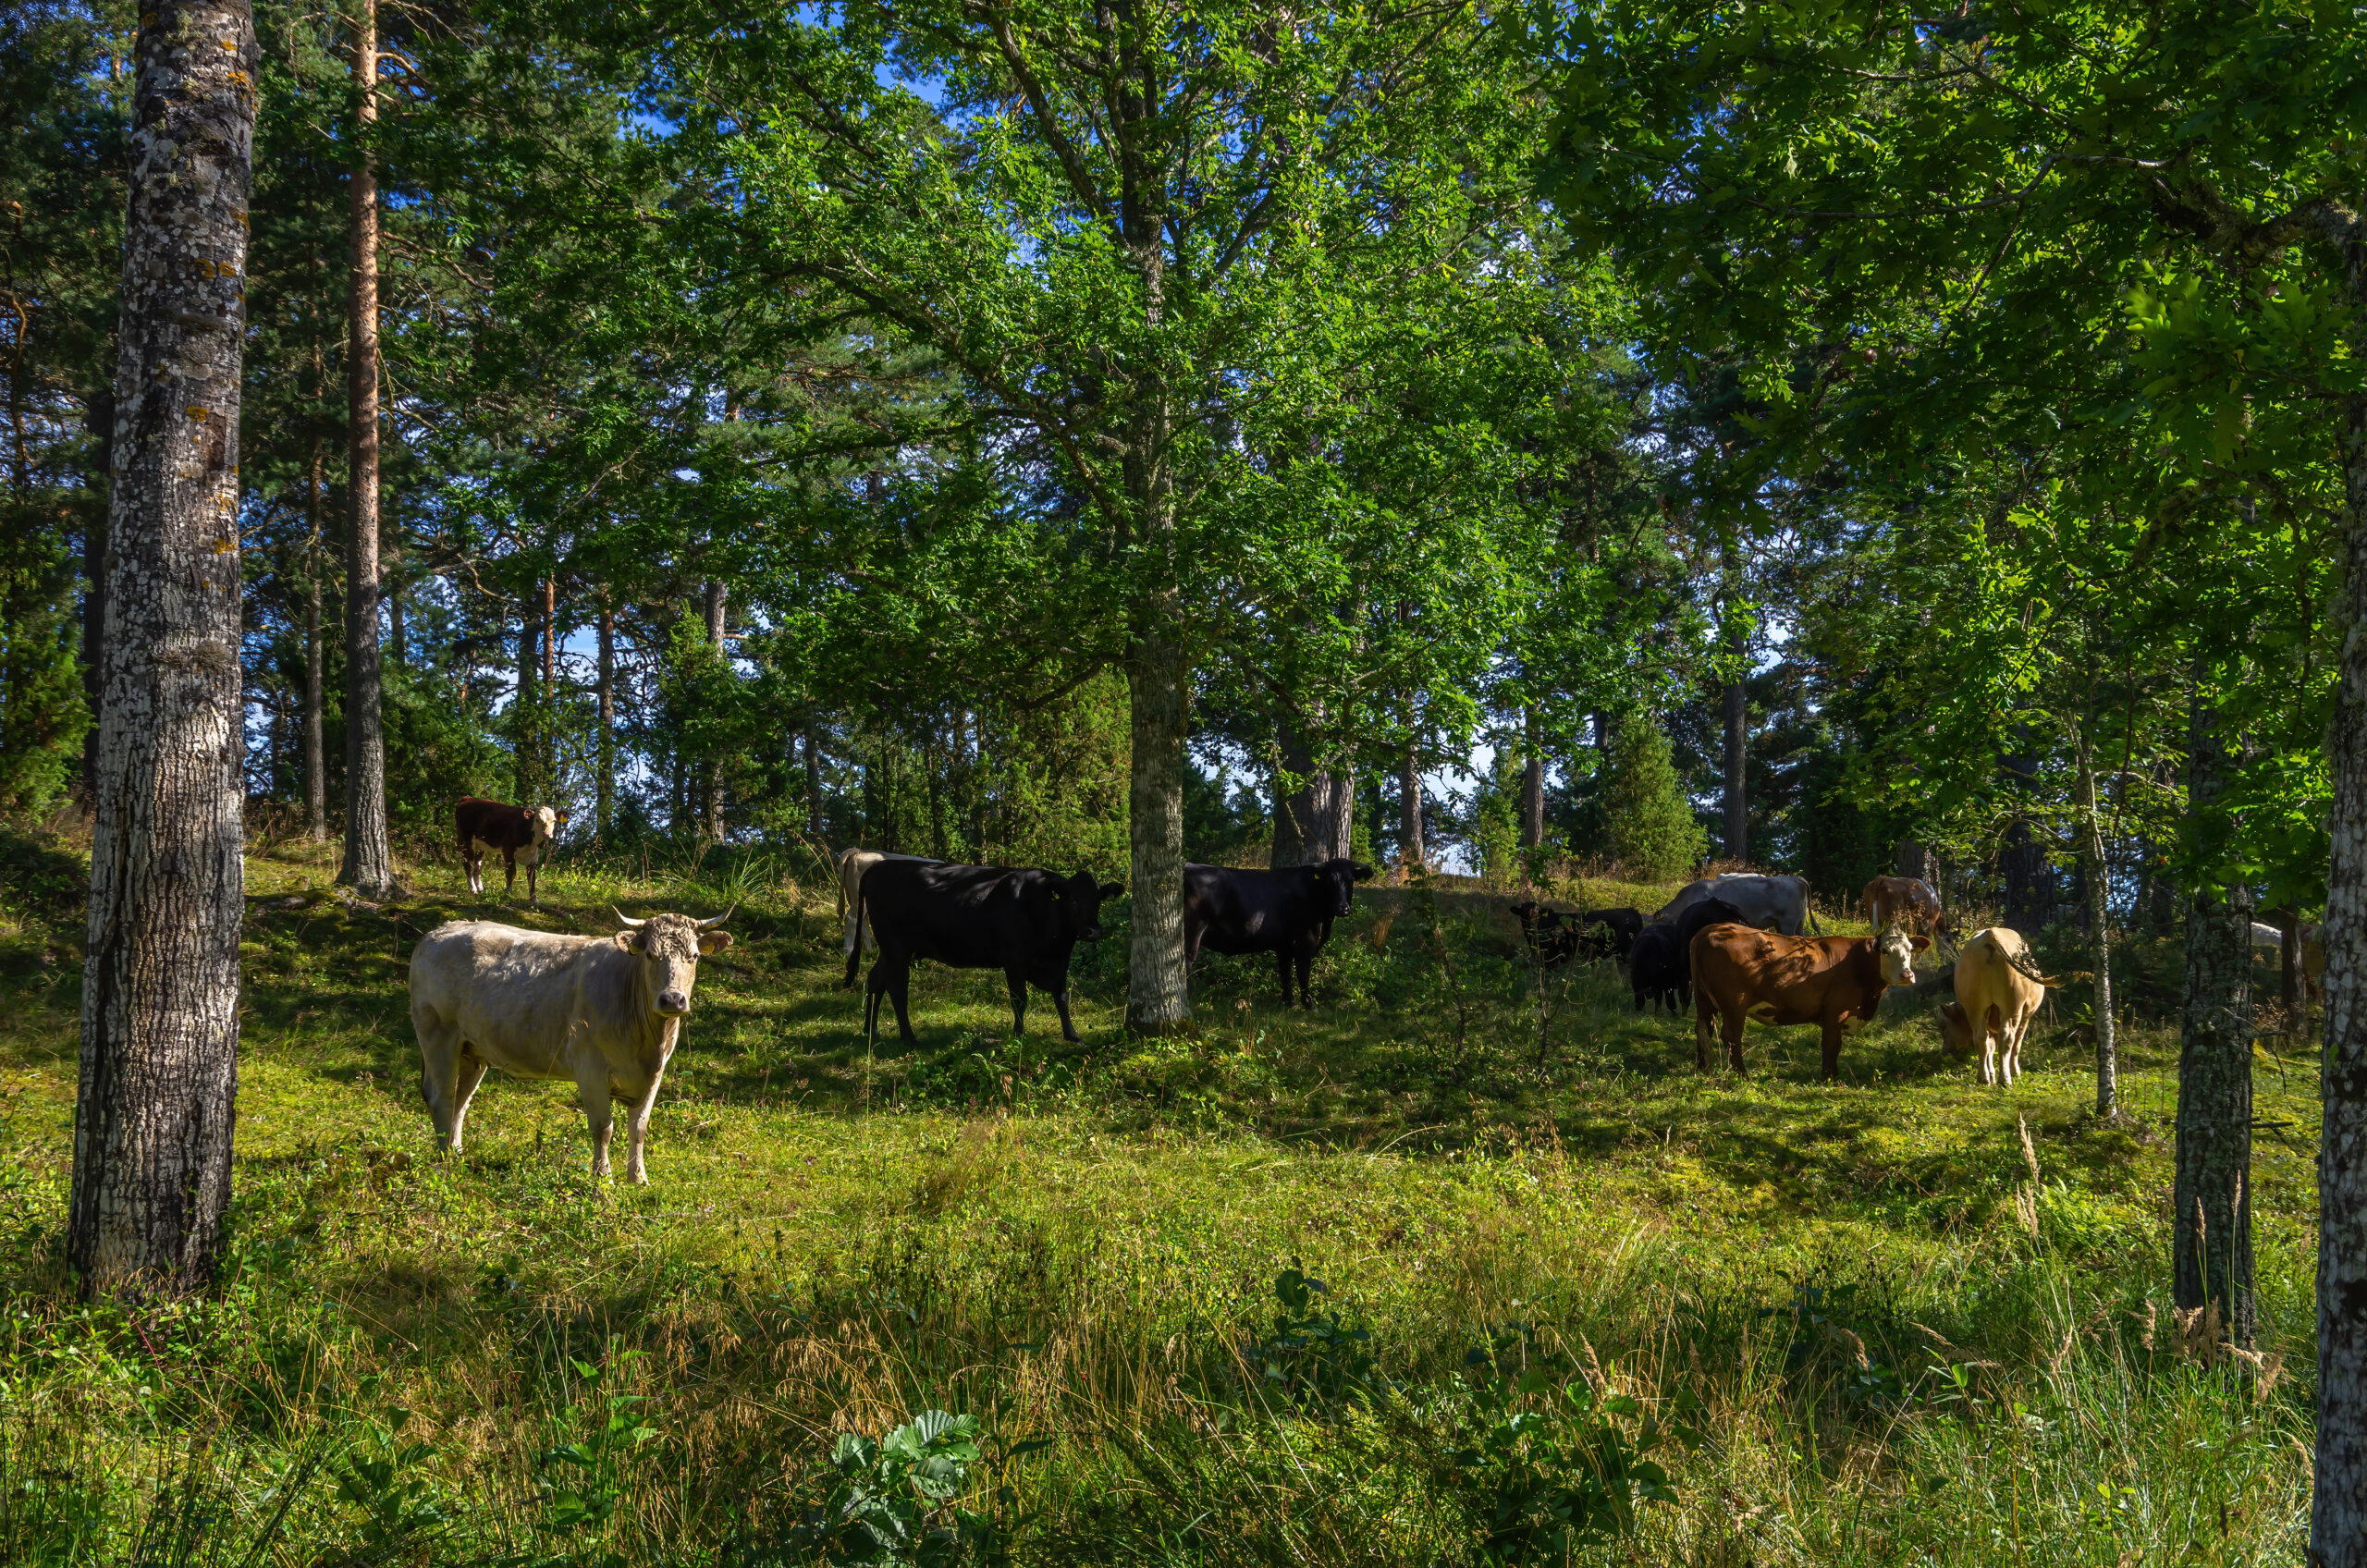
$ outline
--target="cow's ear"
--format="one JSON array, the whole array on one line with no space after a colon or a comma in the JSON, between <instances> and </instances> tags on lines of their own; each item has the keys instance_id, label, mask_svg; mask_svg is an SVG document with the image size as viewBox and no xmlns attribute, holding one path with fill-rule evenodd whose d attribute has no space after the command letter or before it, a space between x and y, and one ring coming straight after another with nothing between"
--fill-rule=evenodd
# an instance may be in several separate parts
<instances>
[{"instance_id":1,"label":"cow's ear","mask_svg":"<svg viewBox=\"0 0 2367 1568\"><path fill-rule=\"evenodd\" d=\"M1112 899L1123 896L1126 890L1122 884L1113 883L1099 884L1098 891L1101 897Z\"/></svg>"},{"instance_id":2,"label":"cow's ear","mask_svg":"<svg viewBox=\"0 0 2367 1568\"><path fill-rule=\"evenodd\" d=\"M701 934L698 940L698 950L704 956L712 956L730 948L733 942L733 937L728 932L717 930Z\"/></svg>"},{"instance_id":3,"label":"cow's ear","mask_svg":"<svg viewBox=\"0 0 2367 1568\"><path fill-rule=\"evenodd\" d=\"M1352 868L1352 876L1354 881L1361 883L1371 879L1375 875L1375 869L1371 866L1356 863Z\"/></svg>"},{"instance_id":4,"label":"cow's ear","mask_svg":"<svg viewBox=\"0 0 2367 1568\"><path fill-rule=\"evenodd\" d=\"M638 951L643 949L643 933L637 929L629 929L617 932L613 939L620 949L629 951Z\"/></svg>"},{"instance_id":5,"label":"cow's ear","mask_svg":"<svg viewBox=\"0 0 2367 1568\"><path fill-rule=\"evenodd\" d=\"M1917 935L1909 937L1911 950L1920 952L1929 949L1932 945L1932 939L1928 936Z\"/></svg>"}]
</instances>

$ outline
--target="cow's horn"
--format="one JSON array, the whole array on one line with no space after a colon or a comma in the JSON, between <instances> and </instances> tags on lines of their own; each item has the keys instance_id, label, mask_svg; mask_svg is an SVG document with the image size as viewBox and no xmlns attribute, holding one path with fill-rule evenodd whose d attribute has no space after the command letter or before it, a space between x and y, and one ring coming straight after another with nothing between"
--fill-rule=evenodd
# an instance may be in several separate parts
<instances>
[{"instance_id":1,"label":"cow's horn","mask_svg":"<svg viewBox=\"0 0 2367 1568\"><path fill-rule=\"evenodd\" d=\"M622 915L621 911L612 905L612 912L616 913L619 920L627 927L638 927L645 924L646 921Z\"/></svg>"},{"instance_id":2,"label":"cow's horn","mask_svg":"<svg viewBox=\"0 0 2367 1568\"><path fill-rule=\"evenodd\" d=\"M712 929L724 924L736 908L736 901L724 913L707 920L697 922L696 929L703 931Z\"/></svg>"}]
</instances>

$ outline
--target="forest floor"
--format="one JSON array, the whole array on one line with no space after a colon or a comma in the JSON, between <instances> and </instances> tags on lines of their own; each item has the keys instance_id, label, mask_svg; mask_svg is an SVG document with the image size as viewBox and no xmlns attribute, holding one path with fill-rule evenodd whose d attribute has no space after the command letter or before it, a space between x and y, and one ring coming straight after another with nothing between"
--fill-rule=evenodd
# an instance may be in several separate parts
<instances>
[{"instance_id":1,"label":"forest floor","mask_svg":"<svg viewBox=\"0 0 2367 1568\"><path fill-rule=\"evenodd\" d=\"M1819 1084L1815 1031L1751 1029L1748 1076L1696 1072L1690 1021L1637 1014L1612 970L1534 973L1499 895L1368 888L1318 964L1315 1011L1281 1010L1270 963L1217 959L1200 978L1196 1037L1144 1044L1122 1034L1125 906L1077 962L1079 1045L1064 1046L1045 997L1012 1042L999 975L922 967L913 986L918 1050L867 1052L828 891L762 852L558 864L538 913L469 900L451 864L415 867L418 896L374 910L336 896L328 851L282 843L251 856L233 1258L214 1298L138 1309L77 1304L59 1250L69 1176L85 861L69 843L0 837L0 1562L778 1562L863 1560L815 1522L859 1490L917 1497L889 1452L832 1444L937 1409L977 1418L982 1452L948 1449L963 1511L935 1562L1561 1562L1555 1520L1575 1529L1578 1561L1645 1563L2291 1563L2306 1533L2317 1092L2312 1063L2262 1057L2253 1193L2265 1363L2258 1371L2186 1346L2169 1313L2166 1250L2175 1080L2174 952L2131 947L2119 1121L2097 1121L2081 986L2062 992L2014 1089L1983 1088L1939 1050L1929 983L1846 1047L1839 1084ZM487 1077L457 1162L434 1153L404 995L410 947L443 918L487 915L557 932L613 930L609 907L732 913L733 948L707 963L651 1128L647 1188L594 1182L571 1086ZM1650 909L1672 889L1593 885L1586 896Z\"/></svg>"}]
</instances>

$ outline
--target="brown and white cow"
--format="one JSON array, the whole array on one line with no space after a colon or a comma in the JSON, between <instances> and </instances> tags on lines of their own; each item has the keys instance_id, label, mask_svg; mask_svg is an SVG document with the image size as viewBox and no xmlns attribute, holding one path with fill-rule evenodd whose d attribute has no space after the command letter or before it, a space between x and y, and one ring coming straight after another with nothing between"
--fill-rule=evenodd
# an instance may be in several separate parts
<instances>
[{"instance_id":1,"label":"brown and white cow","mask_svg":"<svg viewBox=\"0 0 2367 1568\"><path fill-rule=\"evenodd\" d=\"M1937 895L1930 886L1918 878L1884 876L1875 877L1865 886L1860 898L1870 924L1877 934L1895 923L1903 925L1907 930L1943 938L1953 946L1954 937Z\"/></svg>"},{"instance_id":2,"label":"brown and white cow","mask_svg":"<svg viewBox=\"0 0 2367 1568\"><path fill-rule=\"evenodd\" d=\"M531 905L539 908L537 879L539 864L568 818L568 813L547 806L521 807L476 797L463 797L455 807L459 843L471 893L484 896L483 856L497 850L502 854L507 871L504 900L513 897L518 866L521 855L528 871Z\"/></svg>"},{"instance_id":3,"label":"brown and white cow","mask_svg":"<svg viewBox=\"0 0 2367 1568\"><path fill-rule=\"evenodd\" d=\"M628 1180L645 1182L644 1148L649 1113L690 1004L699 959L726 949L733 939L718 929L730 912L708 921L666 913L638 922L618 914L626 928L610 936L583 937L533 932L487 922L448 922L421 938L410 965L411 1011L423 1061L422 1092L446 1149L459 1151L469 1102L490 1066L524 1078L574 1082L592 1138L594 1175L607 1175L613 1098L628 1102Z\"/></svg>"},{"instance_id":4,"label":"brown and white cow","mask_svg":"<svg viewBox=\"0 0 2367 1568\"><path fill-rule=\"evenodd\" d=\"M1961 947L1954 965L1955 1001L1938 1009L1944 1049L1960 1058L1972 1052L1978 1040L1977 1083L2010 1085L2020 1074L2019 1053L2031 1023L2046 994L2046 981L2038 973L2024 937L2008 927L1988 927L1977 933Z\"/></svg>"},{"instance_id":5,"label":"brown and white cow","mask_svg":"<svg viewBox=\"0 0 2367 1568\"><path fill-rule=\"evenodd\" d=\"M1871 1022L1886 987L1914 984L1913 954L1930 947L1930 937L1910 935L1894 927L1872 938L1789 937L1733 924L1710 925L1694 937L1689 953L1697 1011L1697 1060L1703 1072L1710 1072L1711 1019L1717 1016L1733 1071L1744 1072L1743 1039L1746 1020L1772 1025L1820 1024L1822 1032L1821 1077L1836 1078L1839 1047L1845 1030Z\"/></svg>"}]
</instances>

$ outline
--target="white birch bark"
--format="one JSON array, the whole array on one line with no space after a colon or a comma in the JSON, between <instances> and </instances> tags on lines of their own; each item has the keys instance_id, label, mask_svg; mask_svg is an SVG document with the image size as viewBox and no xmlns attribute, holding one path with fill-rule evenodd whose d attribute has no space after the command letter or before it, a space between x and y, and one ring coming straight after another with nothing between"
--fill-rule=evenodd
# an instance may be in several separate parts
<instances>
[{"instance_id":1,"label":"white birch bark","mask_svg":"<svg viewBox=\"0 0 2367 1568\"><path fill-rule=\"evenodd\" d=\"M239 448L244 277L259 54L246 0L158 1L139 25L117 385L92 861L67 1252L90 1290L162 1292L202 1284L215 1265L230 1189L239 994L238 943L243 909Z\"/></svg>"}]
</instances>

